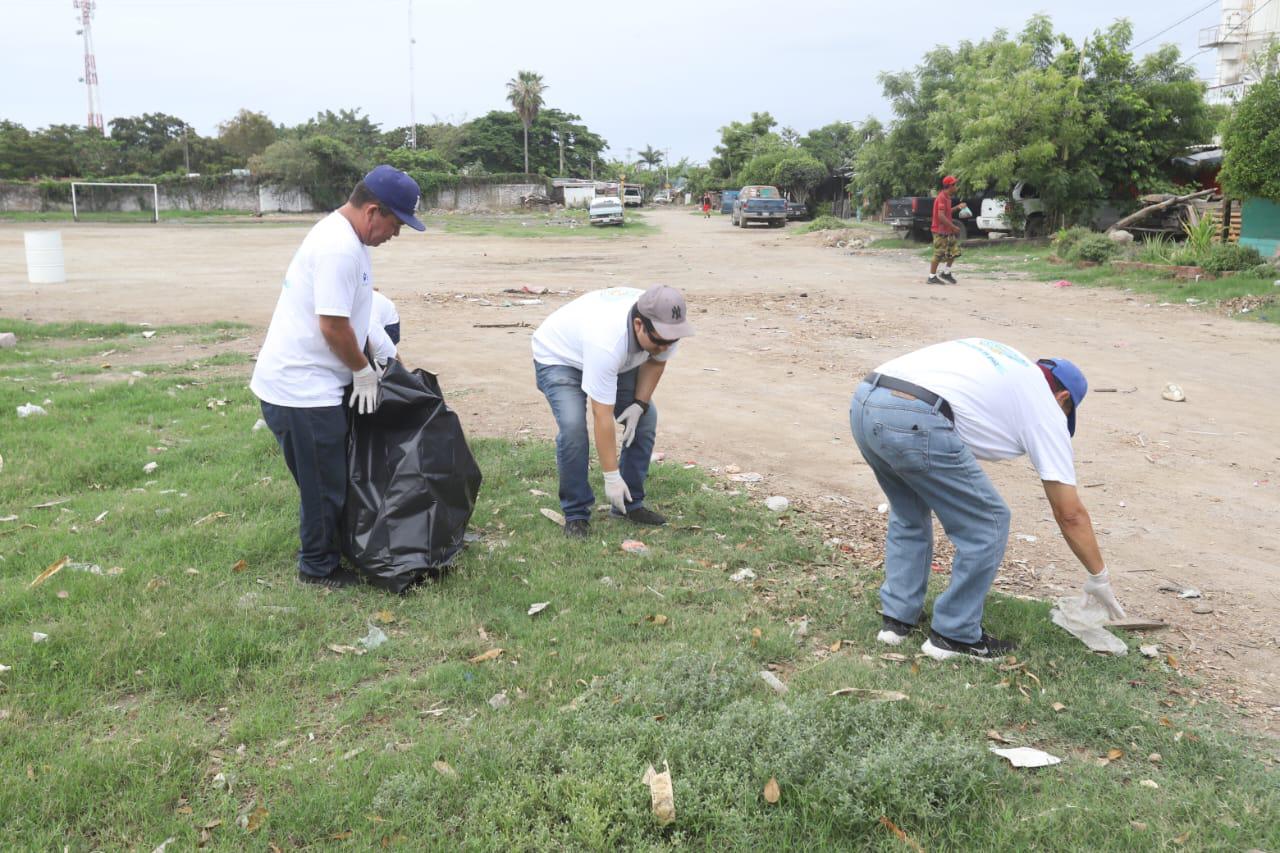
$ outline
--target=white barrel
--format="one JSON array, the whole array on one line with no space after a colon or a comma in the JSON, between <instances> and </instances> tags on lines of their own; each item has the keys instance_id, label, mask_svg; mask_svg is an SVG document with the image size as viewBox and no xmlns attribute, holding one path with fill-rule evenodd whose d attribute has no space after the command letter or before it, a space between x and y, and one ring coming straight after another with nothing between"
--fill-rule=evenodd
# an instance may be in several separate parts
<instances>
[{"instance_id":1,"label":"white barrel","mask_svg":"<svg viewBox=\"0 0 1280 853\"><path fill-rule=\"evenodd\" d=\"M66 281L61 231L24 231L24 238L29 282L34 284L61 283Z\"/></svg>"}]
</instances>

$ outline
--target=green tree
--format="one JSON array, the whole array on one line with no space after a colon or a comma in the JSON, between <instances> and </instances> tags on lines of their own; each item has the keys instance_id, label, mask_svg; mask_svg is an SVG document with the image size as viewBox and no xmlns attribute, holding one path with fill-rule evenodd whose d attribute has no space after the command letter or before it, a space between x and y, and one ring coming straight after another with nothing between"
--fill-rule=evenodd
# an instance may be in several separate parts
<instances>
[{"instance_id":1,"label":"green tree","mask_svg":"<svg viewBox=\"0 0 1280 853\"><path fill-rule=\"evenodd\" d=\"M358 152L370 152L382 142L382 135L379 125L366 116L361 114L361 108L349 109L341 109L337 112L326 110L317 113L315 117L293 129L291 134L302 139L317 136L335 140Z\"/></svg>"},{"instance_id":2,"label":"green tree","mask_svg":"<svg viewBox=\"0 0 1280 853\"><path fill-rule=\"evenodd\" d=\"M825 165L830 174L852 165L866 138L865 131L852 122L837 121L816 129L811 130L803 137L798 139L798 146Z\"/></svg>"},{"instance_id":3,"label":"green tree","mask_svg":"<svg viewBox=\"0 0 1280 853\"><path fill-rule=\"evenodd\" d=\"M720 128L721 141L708 165L713 173L731 183L736 181L741 170L752 158L769 150L784 147L781 138L771 130L778 122L767 112L753 112L749 122L733 122Z\"/></svg>"},{"instance_id":4,"label":"green tree","mask_svg":"<svg viewBox=\"0 0 1280 853\"><path fill-rule=\"evenodd\" d=\"M277 129L266 114L241 108L234 117L218 125L218 138L228 154L246 163L250 157L261 153L276 140L278 133Z\"/></svg>"},{"instance_id":5,"label":"green tree","mask_svg":"<svg viewBox=\"0 0 1280 853\"><path fill-rule=\"evenodd\" d=\"M517 72L517 76L507 83L507 100L512 104L524 130L524 172L529 173L529 148L528 137L532 125L544 103L543 94L548 87L543 81L541 75L534 72L522 70Z\"/></svg>"},{"instance_id":6,"label":"green tree","mask_svg":"<svg viewBox=\"0 0 1280 853\"><path fill-rule=\"evenodd\" d=\"M371 165L351 147L338 140L323 136L311 136L304 139L282 139L272 144L261 154L251 159L251 169L266 180L304 189L318 206L324 209L335 209L345 202L351 190Z\"/></svg>"},{"instance_id":7,"label":"green tree","mask_svg":"<svg viewBox=\"0 0 1280 853\"><path fill-rule=\"evenodd\" d=\"M650 169L655 169L663 163L664 155L660 149L655 149L647 143L645 148L637 152L638 162L642 162Z\"/></svg>"},{"instance_id":8,"label":"green tree","mask_svg":"<svg viewBox=\"0 0 1280 853\"><path fill-rule=\"evenodd\" d=\"M1223 185L1233 196L1254 197L1280 203L1280 131L1275 117L1280 116L1280 73L1273 72L1248 88L1227 124L1223 139L1224 161L1220 176Z\"/></svg>"},{"instance_id":9,"label":"green tree","mask_svg":"<svg viewBox=\"0 0 1280 853\"><path fill-rule=\"evenodd\" d=\"M530 126L527 135L531 142L529 167L532 173L551 174L559 170L559 140L565 140L565 165L567 173L585 176L589 174L593 160L599 163L601 153L607 146L606 142L582 123L580 117L551 108L541 110ZM488 173L522 172L522 146L523 122L515 113L507 111L493 111L463 124L455 162L466 167L469 174L476 174L475 164Z\"/></svg>"},{"instance_id":10,"label":"green tree","mask_svg":"<svg viewBox=\"0 0 1280 853\"><path fill-rule=\"evenodd\" d=\"M824 164L806 152L794 149L783 148L758 155L746 164L741 171L742 185L772 185L789 194L799 201L806 201L812 191L829 173Z\"/></svg>"},{"instance_id":11,"label":"green tree","mask_svg":"<svg viewBox=\"0 0 1280 853\"><path fill-rule=\"evenodd\" d=\"M455 165L437 151L420 148L415 149L403 148L398 148L385 153L379 160L406 172L412 172L416 171L429 172L452 173L456 171Z\"/></svg>"},{"instance_id":12,"label":"green tree","mask_svg":"<svg viewBox=\"0 0 1280 853\"><path fill-rule=\"evenodd\" d=\"M160 162L160 155L172 142L196 135L194 130L178 117L161 113L148 113L141 116L114 118L108 124L111 139L119 145L120 161L114 171L146 175L155 175L165 171Z\"/></svg>"}]
</instances>

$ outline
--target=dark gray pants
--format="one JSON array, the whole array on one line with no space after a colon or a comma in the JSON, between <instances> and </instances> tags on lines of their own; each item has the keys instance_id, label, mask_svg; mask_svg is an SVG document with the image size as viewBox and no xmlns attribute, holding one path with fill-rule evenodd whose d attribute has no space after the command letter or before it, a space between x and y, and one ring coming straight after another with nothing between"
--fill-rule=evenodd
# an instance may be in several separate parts
<instances>
[{"instance_id":1,"label":"dark gray pants","mask_svg":"<svg viewBox=\"0 0 1280 853\"><path fill-rule=\"evenodd\" d=\"M261 401L262 417L275 436L300 493L298 571L313 576L326 576L338 568L340 560L339 534L347 486L346 442L347 418L344 406L309 408L284 407Z\"/></svg>"}]
</instances>

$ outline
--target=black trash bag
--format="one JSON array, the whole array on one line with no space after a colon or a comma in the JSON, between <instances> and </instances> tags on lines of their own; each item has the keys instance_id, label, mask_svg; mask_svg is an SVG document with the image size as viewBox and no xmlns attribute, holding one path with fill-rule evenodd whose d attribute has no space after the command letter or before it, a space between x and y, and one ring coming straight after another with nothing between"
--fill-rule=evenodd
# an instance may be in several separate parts
<instances>
[{"instance_id":1,"label":"black trash bag","mask_svg":"<svg viewBox=\"0 0 1280 853\"><path fill-rule=\"evenodd\" d=\"M370 415L351 415L348 436L348 484L341 540L343 553L371 584L398 593L428 577L437 577L462 549L466 528L474 507L483 476L469 448L456 413L445 404L436 376L420 369L410 372L395 359L389 361L381 380L379 407Z\"/></svg>"}]
</instances>

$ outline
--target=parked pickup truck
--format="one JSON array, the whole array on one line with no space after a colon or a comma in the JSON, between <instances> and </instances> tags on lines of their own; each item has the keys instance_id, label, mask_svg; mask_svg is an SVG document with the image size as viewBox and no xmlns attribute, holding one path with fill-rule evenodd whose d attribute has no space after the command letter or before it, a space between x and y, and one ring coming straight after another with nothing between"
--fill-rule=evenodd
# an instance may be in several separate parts
<instances>
[{"instance_id":1,"label":"parked pickup truck","mask_svg":"<svg viewBox=\"0 0 1280 853\"><path fill-rule=\"evenodd\" d=\"M923 241L931 241L932 213L935 196L914 196L890 199L887 203L884 222L894 228L900 236ZM964 217L958 211L953 218L959 229L958 238L963 240L984 235L984 230L970 217ZM982 194L967 199L956 199L956 204L964 200L972 214L976 214L982 204Z\"/></svg>"},{"instance_id":2,"label":"parked pickup truck","mask_svg":"<svg viewBox=\"0 0 1280 853\"><path fill-rule=\"evenodd\" d=\"M624 184L622 196L623 202L625 206L643 206L643 189L641 185L635 184Z\"/></svg>"},{"instance_id":3,"label":"parked pickup truck","mask_svg":"<svg viewBox=\"0 0 1280 853\"><path fill-rule=\"evenodd\" d=\"M982 200L977 222L979 228L987 232L1010 233L1017 230L1027 237L1040 237L1045 235L1045 206L1035 187L1024 182L1018 182L1008 196L993 197ZM1018 217L1011 217L1015 204L1022 208ZM1018 227L1014 227L1015 221Z\"/></svg>"},{"instance_id":4,"label":"parked pickup truck","mask_svg":"<svg viewBox=\"0 0 1280 853\"><path fill-rule=\"evenodd\" d=\"M589 224L594 226L615 225L620 225L624 224L623 203L617 196L602 196L594 199L590 203L588 215Z\"/></svg>"},{"instance_id":5,"label":"parked pickup truck","mask_svg":"<svg viewBox=\"0 0 1280 853\"><path fill-rule=\"evenodd\" d=\"M739 194L739 190L723 190L721 196L721 214L732 214L734 204Z\"/></svg>"},{"instance_id":6,"label":"parked pickup truck","mask_svg":"<svg viewBox=\"0 0 1280 853\"><path fill-rule=\"evenodd\" d=\"M771 186L746 186L740 190L737 198L734 202L732 214L732 224L745 228L752 221L765 222L771 227L781 227L785 225L787 214L787 202L776 188Z\"/></svg>"}]
</instances>

